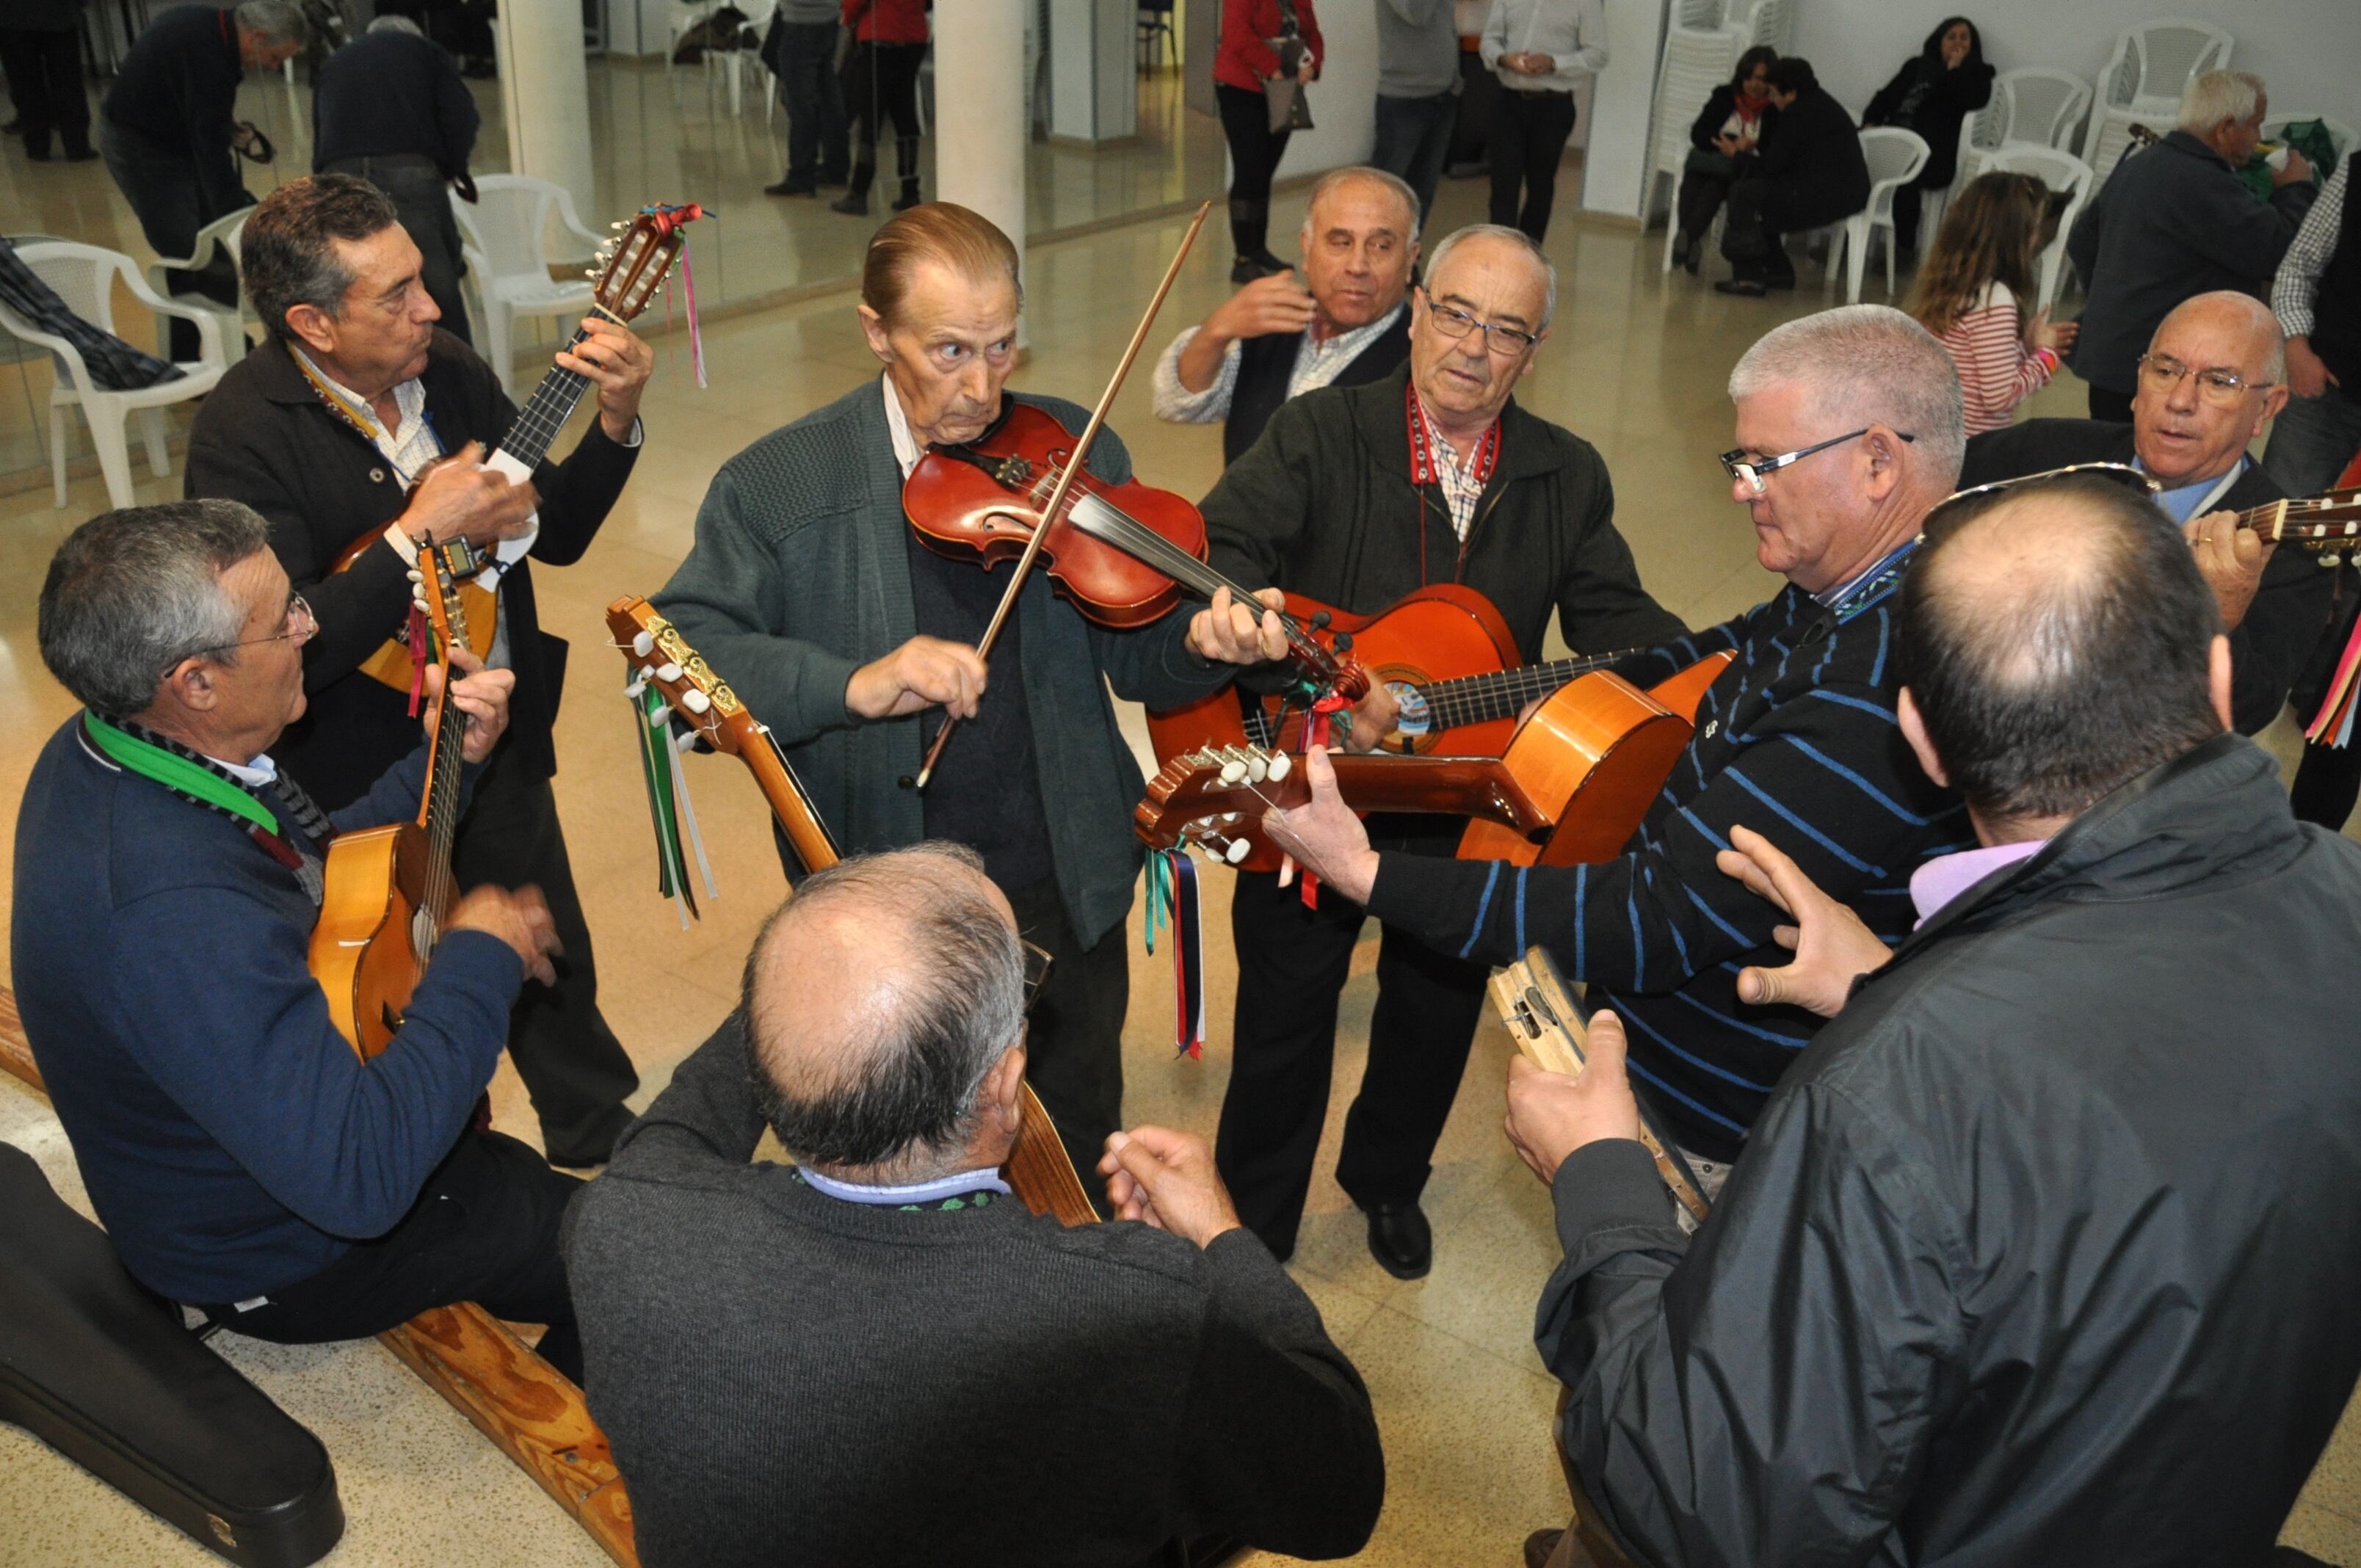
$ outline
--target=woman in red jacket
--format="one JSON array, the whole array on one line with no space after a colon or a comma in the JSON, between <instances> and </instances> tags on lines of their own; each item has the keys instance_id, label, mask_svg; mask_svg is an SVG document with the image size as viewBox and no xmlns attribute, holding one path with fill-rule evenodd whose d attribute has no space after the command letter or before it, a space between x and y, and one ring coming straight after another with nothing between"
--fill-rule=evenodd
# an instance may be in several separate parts
<instances>
[{"instance_id":1,"label":"woman in red jacket","mask_svg":"<svg viewBox=\"0 0 2361 1568\"><path fill-rule=\"evenodd\" d=\"M895 126L900 194L891 206L898 213L920 203L918 168L919 126L915 88L929 39L928 16L932 0L842 0L843 25L854 28L855 45L845 63L843 83L849 115L858 124L858 145L847 195L830 205L836 211L860 216L869 214L868 192L876 173L880 115L890 115Z\"/></svg>"},{"instance_id":2,"label":"woman in red jacket","mask_svg":"<svg viewBox=\"0 0 2361 1568\"><path fill-rule=\"evenodd\" d=\"M1288 130L1271 131L1264 82L1292 74L1301 83L1317 78L1323 57L1323 45L1312 0L1223 0L1220 38L1214 67L1217 100L1234 168L1228 206L1236 258L1231 276L1239 284L1288 268L1267 248L1269 191L1274 172L1290 138Z\"/></svg>"}]
</instances>

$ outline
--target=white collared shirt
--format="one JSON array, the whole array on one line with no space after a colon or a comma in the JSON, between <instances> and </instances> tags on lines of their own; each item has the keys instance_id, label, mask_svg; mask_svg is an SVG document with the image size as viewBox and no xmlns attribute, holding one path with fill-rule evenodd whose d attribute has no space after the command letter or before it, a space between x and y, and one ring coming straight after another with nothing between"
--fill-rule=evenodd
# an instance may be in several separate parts
<instances>
[{"instance_id":1,"label":"white collared shirt","mask_svg":"<svg viewBox=\"0 0 2361 1568\"><path fill-rule=\"evenodd\" d=\"M1225 419L1233 402L1242 358L1242 341L1233 340L1225 347L1213 382L1202 391L1191 393L1179 378L1179 358L1202 328L1191 326L1177 337L1158 362L1152 378L1154 414L1168 422L1209 423ZM1389 330L1407 308L1406 299L1381 318L1316 342L1309 331L1301 334L1286 396L1290 400L1305 392L1331 385L1365 348Z\"/></svg>"},{"instance_id":2,"label":"white collared shirt","mask_svg":"<svg viewBox=\"0 0 2361 1568\"><path fill-rule=\"evenodd\" d=\"M921 452L911 431L889 374L881 377L886 420L895 456L904 479L907 480L919 460Z\"/></svg>"},{"instance_id":3,"label":"white collared shirt","mask_svg":"<svg viewBox=\"0 0 2361 1568\"><path fill-rule=\"evenodd\" d=\"M275 782L277 772L276 762L267 752L257 756L248 764L240 764L208 756L207 760L214 763L250 789L261 789Z\"/></svg>"}]
</instances>

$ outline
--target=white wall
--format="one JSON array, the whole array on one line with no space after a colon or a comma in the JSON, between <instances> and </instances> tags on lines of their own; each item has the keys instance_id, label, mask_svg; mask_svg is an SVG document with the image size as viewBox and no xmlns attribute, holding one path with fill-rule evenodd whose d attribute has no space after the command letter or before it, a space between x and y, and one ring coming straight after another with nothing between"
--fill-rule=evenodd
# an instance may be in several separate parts
<instances>
[{"instance_id":1,"label":"white wall","mask_svg":"<svg viewBox=\"0 0 2361 1568\"><path fill-rule=\"evenodd\" d=\"M2118 32L2145 22L2182 17L2202 18L2225 28L2236 41L2230 64L2262 75L2269 87L2270 114L2323 113L2355 125L2361 120L2361 0L1985 0L1898 6L1889 0L1797 0L1796 53L1811 60L1823 85L1857 115L1945 14L1968 15L1982 33L1987 60L2003 71L2035 65L2057 67L2094 80L2105 64Z\"/></svg>"},{"instance_id":2,"label":"white wall","mask_svg":"<svg viewBox=\"0 0 2361 1568\"><path fill-rule=\"evenodd\" d=\"M1375 0L1332 0L1316 11L1324 46L1322 77L1308 88L1314 128L1293 135L1275 177L1280 180L1366 161L1374 149L1374 105L1377 82ZM1210 60L1201 68L1211 72ZM1201 69L1191 60L1190 69Z\"/></svg>"}]
</instances>

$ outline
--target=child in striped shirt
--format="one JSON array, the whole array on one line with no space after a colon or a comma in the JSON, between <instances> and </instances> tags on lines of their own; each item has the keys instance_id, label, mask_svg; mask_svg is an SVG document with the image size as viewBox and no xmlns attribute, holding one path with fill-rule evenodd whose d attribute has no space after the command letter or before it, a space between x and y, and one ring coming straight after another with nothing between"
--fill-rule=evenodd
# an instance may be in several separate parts
<instances>
[{"instance_id":1,"label":"child in striped shirt","mask_svg":"<svg viewBox=\"0 0 2361 1568\"><path fill-rule=\"evenodd\" d=\"M1919 268L1909 313L1941 340L1957 366L1964 397L1967 433L1970 436L2010 424L2016 405L2051 379L2078 331L2075 323L2050 323L2046 310L2026 322L2023 302L2034 296L2038 255L2054 236L2064 199L2031 175L1991 171L1973 180L1952 204L1931 249Z\"/></svg>"}]
</instances>

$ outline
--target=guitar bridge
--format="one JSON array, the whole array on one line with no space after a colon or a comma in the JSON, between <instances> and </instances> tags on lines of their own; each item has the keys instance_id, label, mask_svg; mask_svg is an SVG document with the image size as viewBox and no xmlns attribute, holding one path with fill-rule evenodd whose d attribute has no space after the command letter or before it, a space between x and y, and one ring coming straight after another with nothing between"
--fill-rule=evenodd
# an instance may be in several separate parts
<instances>
[{"instance_id":1,"label":"guitar bridge","mask_svg":"<svg viewBox=\"0 0 2361 1568\"><path fill-rule=\"evenodd\" d=\"M398 1033L402 1025L402 1017L390 1003L380 1003L380 1021L389 1033Z\"/></svg>"}]
</instances>

